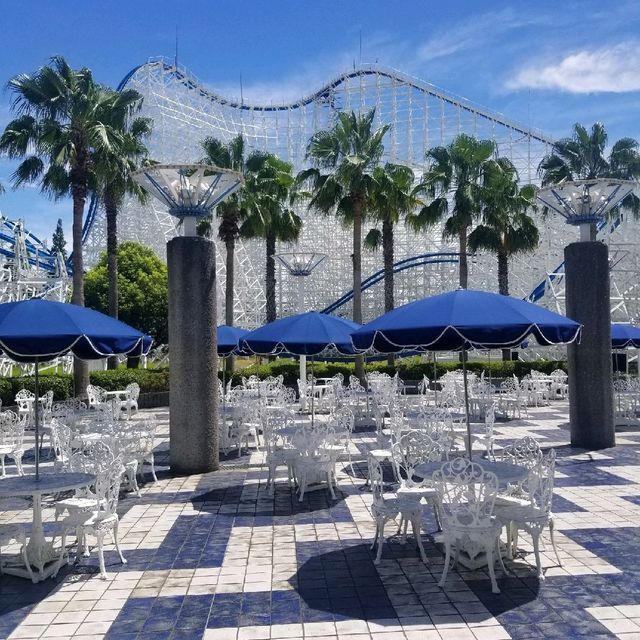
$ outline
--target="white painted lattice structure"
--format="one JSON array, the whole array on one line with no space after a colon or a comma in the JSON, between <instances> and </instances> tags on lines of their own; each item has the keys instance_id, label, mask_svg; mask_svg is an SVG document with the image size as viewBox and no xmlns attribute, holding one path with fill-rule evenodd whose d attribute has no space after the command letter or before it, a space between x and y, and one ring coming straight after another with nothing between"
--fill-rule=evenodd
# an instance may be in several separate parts
<instances>
[{"instance_id":1,"label":"white painted lattice structure","mask_svg":"<svg viewBox=\"0 0 640 640\"><path fill-rule=\"evenodd\" d=\"M386 159L411 165L418 174L423 168L426 149L448 143L461 132L495 140L500 155L508 156L518 168L522 182L537 182L536 168L553 141L547 136L402 73L375 65L364 65L337 77L314 93L289 104L258 105L228 98L209 90L186 69L164 58L154 58L130 72L120 85L138 90L144 97L143 114L156 122L149 144L152 159L161 162L194 162L202 156L199 142L208 135L227 141L242 132L250 149L271 150L292 163L296 171L306 166L305 153L308 140L316 130L329 127L338 110L365 110L375 106L377 124L393 124L385 140ZM456 247L442 242L439 228L417 235L401 225L396 229L395 258L400 264L396 276L396 304L457 287ZM304 229L298 246L311 246L329 255L322 268L308 278L305 293L309 308L323 310L351 289L351 234L334 219L325 219L303 206ZM542 240L535 255L511 260L511 294L530 297L552 307L564 306L561 270L563 246L576 238L561 218L539 218ZM237 242L235 320L238 325L253 327L264 322L264 245L260 240ZM637 237L638 231L625 222L601 232L620 261L613 288L620 295L614 318L627 321L639 315L636 283L640 272L634 242L625 238L628 231ZM176 233L174 220L155 201L143 206L129 201L119 218L119 240L134 239L152 248L164 258L166 241ZM85 223L85 248L90 265L106 247L104 213L94 204ZM470 261L470 286L490 290L497 289L495 257L480 254ZM277 272L279 313L288 313L297 295L293 278L281 266ZM383 311L382 279L372 278L379 283L363 293L363 317L368 320ZM363 277L372 276L382 268L382 253L364 251ZM224 247L218 243L219 314L224 318ZM350 315L349 301L331 310L340 315ZM292 250L292 246L281 246L278 251Z\"/></svg>"},{"instance_id":2,"label":"white painted lattice structure","mask_svg":"<svg viewBox=\"0 0 640 640\"><path fill-rule=\"evenodd\" d=\"M11 220L0 214L0 303L10 302L39 297L65 302L69 290L70 280L62 256L53 254L40 239L26 229L23 220ZM0 376L11 375L15 362L0 356ZM25 371L32 369L32 365L25 365L21 368Z\"/></svg>"}]
</instances>

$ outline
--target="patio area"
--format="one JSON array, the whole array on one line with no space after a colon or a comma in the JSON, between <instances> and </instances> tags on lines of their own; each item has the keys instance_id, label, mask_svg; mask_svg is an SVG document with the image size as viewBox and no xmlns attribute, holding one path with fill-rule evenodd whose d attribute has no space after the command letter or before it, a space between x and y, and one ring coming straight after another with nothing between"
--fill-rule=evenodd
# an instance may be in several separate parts
<instances>
[{"instance_id":1,"label":"patio area","mask_svg":"<svg viewBox=\"0 0 640 640\"><path fill-rule=\"evenodd\" d=\"M141 418L157 417L160 437L155 458L160 482L142 485L142 498L126 493L119 501L121 547L128 563L122 566L111 544L106 551L108 581L99 580L97 554L62 569L58 577L36 584L9 576L0 577L0 638L67 638L255 640L285 638L447 640L521 638L640 638L640 427L619 428L616 448L591 454L569 448L568 403L560 400L547 407L531 408L527 419L495 423L496 447L530 434L545 448L555 447L558 455L553 506L557 543L564 566L558 567L547 537L543 537L543 563L547 580L536 579L533 552L506 564L514 575L506 576L496 568L501 594L493 594L486 571L451 572L445 591L438 587L444 555L432 538L437 528L431 509L424 509L424 545L430 563L423 565L411 540L404 546L397 537L385 544L381 563L375 567L369 548L375 527L370 514L371 494L364 486L367 450L376 446L374 429L355 429L352 445L355 474L351 474L344 455L338 467L338 494L332 501L326 490L308 493L301 504L280 472L274 497L266 489L267 472L258 451L239 457L233 451L217 473L172 479L167 471L168 408L139 412ZM31 522L31 512L11 509L0 513L0 522ZM53 517L53 509L45 509L45 532ZM520 548L530 551L528 536L521 534ZM33 459L26 459L25 470L29 472ZM385 468L390 483L393 479L389 465Z\"/></svg>"}]
</instances>

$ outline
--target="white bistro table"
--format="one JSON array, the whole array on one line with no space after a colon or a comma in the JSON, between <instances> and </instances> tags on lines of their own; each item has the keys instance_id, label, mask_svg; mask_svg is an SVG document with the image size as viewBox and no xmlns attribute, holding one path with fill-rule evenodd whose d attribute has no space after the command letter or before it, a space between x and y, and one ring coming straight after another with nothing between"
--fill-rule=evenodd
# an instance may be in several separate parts
<instances>
[{"instance_id":1,"label":"white bistro table","mask_svg":"<svg viewBox=\"0 0 640 640\"><path fill-rule=\"evenodd\" d=\"M15 497L33 497L33 516L31 534L27 547L27 556L31 565L38 569L37 581L41 581L50 576L56 570L57 562L51 562L59 556L54 552L52 544L45 539L42 520L42 510L41 501L42 495L53 494L88 486L95 482L95 476L87 473L44 473L36 480L36 475L30 475L11 477L0 481L0 498ZM6 565L2 568L5 573L31 579L26 569L19 566Z\"/></svg>"},{"instance_id":2,"label":"white bistro table","mask_svg":"<svg viewBox=\"0 0 640 640\"><path fill-rule=\"evenodd\" d=\"M522 481L526 476L528 471L525 467L504 462L494 462L479 458L475 458L471 461L480 465L486 472L490 472L495 474L501 487ZM419 477L426 478L430 478L436 470L439 470L445 462L431 462L419 464L415 467L414 474Z\"/></svg>"},{"instance_id":3,"label":"white bistro table","mask_svg":"<svg viewBox=\"0 0 640 640\"><path fill-rule=\"evenodd\" d=\"M511 483L518 483L526 477L528 470L524 467L503 462L496 462L475 458L473 462L478 463L484 470L496 474L499 486L504 487ZM487 565L487 559L485 553L480 551L476 543L465 536L461 540L456 559L467 568L474 570ZM415 469L415 475L424 478L431 478L433 472L441 468L444 462L430 462L417 465ZM434 536L436 542L442 542L442 533Z\"/></svg>"}]
</instances>

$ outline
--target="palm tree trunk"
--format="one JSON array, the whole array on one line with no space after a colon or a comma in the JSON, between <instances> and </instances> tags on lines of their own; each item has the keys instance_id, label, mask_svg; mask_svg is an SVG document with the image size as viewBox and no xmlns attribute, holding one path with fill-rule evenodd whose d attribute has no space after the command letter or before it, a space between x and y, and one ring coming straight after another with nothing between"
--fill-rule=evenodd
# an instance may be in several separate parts
<instances>
[{"instance_id":1,"label":"palm tree trunk","mask_svg":"<svg viewBox=\"0 0 640 640\"><path fill-rule=\"evenodd\" d=\"M498 287L500 295L509 296L508 254L503 251L497 251L498 271ZM503 361L511 361L511 349L507 348L502 350L502 357Z\"/></svg>"},{"instance_id":2,"label":"palm tree trunk","mask_svg":"<svg viewBox=\"0 0 640 640\"><path fill-rule=\"evenodd\" d=\"M266 244L266 259L265 282L266 308L266 323L274 321L277 315L276 306L276 286L275 263L274 257L276 250L276 240L275 233L268 231L265 236Z\"/></svg>"},{"instance_id":3,"label":"palm tree trunk","mask_svg":"<svg viewBox=\"0 0 640 640\"><path fill-rule=\"evenodd\" d=\"M393 269L394 261L394 231L393 222L385 217L382 223L382 239L383 253L384 275L384 295L385 313L394 309L394 273ZM394 357L391 353L386 361L389 366L394 366Z\"/></svg>"},{"instance_id":4,"label":"palm tree trunk","mask_svg":"<svg viewBox=\"0 0 640 640\"><path fill-rule=\"evenodd\" d=\"M226 258L225 306L225 324L232 327L234 323L234 271L235 237L231 234L225 238ZM225 367L226 365L227 376L232 376L235 366L235 356L231 356L226 359Z\"/></svg>"},{"instance_id":5,"label":"palm tree trunk","mask_svg":"<svg viewBox=\"0 0 640 640\"><path fill-rule=\"evenodd\" d=\"M73 264L72 287L72 303L77 305L84 306L84 282L82 236L83 216L87 193L86 184L86 175L72 183L73 214L72 235ZM89 377L88 366L86 362L74 357L74 387L76 396L84 394L89 383Z\"/></svg>"},{"instance_id":6,"label":"palm tree trunk","mask_svg":"<svg viewBox=\"0 0 640 640\"><path fill-rule=\"evenodd\" d=\"M468 265L467 242L467 227L463 227L459 233L459 287L463 289L468 289Z\"/></svg>"},{"instance_id":7,"label":"palm tree trunk","mask_svg":"<svg viewBox=\"0 0 640 640\"><path fill-rule=\"evenodd\" d=\"M355 199L353 210L353 252L352 256L353 266L353 313L352 317L354 322L362 324L362 294L361 290L362 270L362 216L363 202L359 199ZM364 361L363 355L355 357L355 374L363 384L365 384Z\"/></svg>"},{"instance_id":8,"label":"palm tree trunk","mask_svg":"<svg viewBox=\"0 0 640 640\"><path fill-rule=\"evenodd\" d=\"M107 258L108 280L108 311L110 316L117 319L118 317L118 276L117 253L118 246L117 235L117 200L111 190L107 189L104 194L104 202L106 218L107 238ZM117 356L113 356L108 359L108 369L116 369L118 364Z\"/></svg>"}]
</instances>

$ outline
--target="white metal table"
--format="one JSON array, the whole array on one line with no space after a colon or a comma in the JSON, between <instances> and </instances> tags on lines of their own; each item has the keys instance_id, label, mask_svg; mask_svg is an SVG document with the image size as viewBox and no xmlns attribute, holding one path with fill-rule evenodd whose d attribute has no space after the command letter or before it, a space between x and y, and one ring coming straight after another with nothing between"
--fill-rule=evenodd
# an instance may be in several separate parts
<instances>
[{"instance_id":1,"label":"white metal table","mask_svg":"<svg viewBox=\"0 0 640 640\"><path fill-rule=\"evenodd\" d=\"M480 465L484 470L495 474L498 480L499 486L504 486L522 481L526 477L528 470L524 467L504 462L494 462L479 458L476 458L471 461ZM416 466L414 472L416 476L424 478L430 478L435 471L440 469L445 462L429 462L420 464Z\"/></svg>"},{"instance_id":2,"label":"white metal table","mask_svg":"<svg viewBox=\"0 0 640 640\"><path fill-rule=\"evenodd\" d=\"M95 476L87 473L44 473L37 480L35 475L30 475L11 477L0 481L0 498L13 497L33 497L33 516L31 534L27 547L27 556L31 565L36 567L39 573L37 581L41 581L50 576L55 570L58 564L51 561L57 558L52 545L45 539L42 520L42 510L41 501L42 495L53 494L88 486L95 482ZM25 578L31 578L25 568L9 565L3 567L3 572Z\"/></svg>"}]
</instances>

